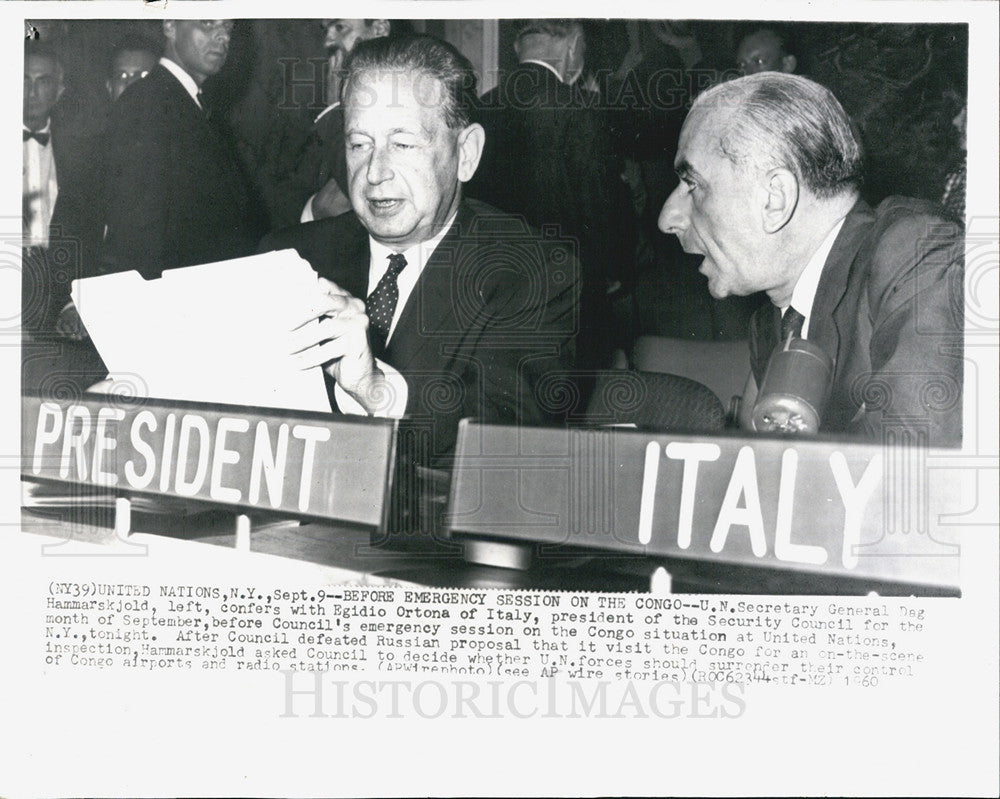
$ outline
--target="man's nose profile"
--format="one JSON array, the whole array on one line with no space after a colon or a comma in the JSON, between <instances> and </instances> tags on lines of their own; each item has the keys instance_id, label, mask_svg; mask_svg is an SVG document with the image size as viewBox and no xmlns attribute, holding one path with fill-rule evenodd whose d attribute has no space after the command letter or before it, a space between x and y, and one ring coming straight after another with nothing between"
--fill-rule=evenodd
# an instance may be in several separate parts
<instances>
[{"instance_id":1,"label":"man's nose profile","mask_svg":"<svg viewBox=\"0 0 1000 799\"><path fill-rule=\"evenodd\" d=\"M658 227L664 233L678 235L686 228L686 216L681 208L680 197L681 186L678 186L668 197L662 209L658 219Z\"/></svg>"}]
</instances>

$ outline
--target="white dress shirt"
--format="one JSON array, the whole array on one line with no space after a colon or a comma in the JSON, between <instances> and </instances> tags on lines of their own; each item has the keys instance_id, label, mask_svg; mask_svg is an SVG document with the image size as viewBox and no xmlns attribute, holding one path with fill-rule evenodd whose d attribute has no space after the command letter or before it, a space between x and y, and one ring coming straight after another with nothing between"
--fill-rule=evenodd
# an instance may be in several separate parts
<instances>
[{"instance_id":1,"label":"white dress shirt","mask_svg":"<svg viewBox=\"0 0 1000 799\"><path fill-rule=\"evenodd\" d=\"M457 211L434 237L402 251L407 264L396 279L399 295L386 341L390 341L399 319L430 257L455 222ZM388 385L386 405L375 411L373 415L390 418L399 418L404 415L408 398L408 387L404 378L397 370L379 359L375 363L383 372ZM369 236L370 252L368 295L372 292L389 267L388 256L399 251L387 247ZM334 393L337 405L344 414L363 415L368 412L336 383Z\"/></svg>"},{"instance_id":2,"label":"white dress shirt","mask_svg":"<svg viewBox=\"0 0 1000 799\"><path fill-rule=\"evenodd\" d=\"M554 74L561 83L566 83L561 74L550 64L542 60L530 59L525 59L519 63L522 64L535 64L544 67Z\"/></svg>"},{"instance_id":3,"label":"white dress shirt","mask_svg":"<svg viewBox=\"0 0 1000 799\"><path fill-rule=\"evenodd\" d=\"M406 260L406 266L397 277L399 296L386 340L386 345L390 341L399 318L427 262L441 241L453 225L457 214L453 214L437 235L430 239L404 250L402 254ZM389 268L388 257L398 251L379 243L369 236L370 252L369 278L367 294L370 295Z\"/></svg>"},{"instance_id":4,"label":"white dress shirt","mask_svg":"<svg viewBox=\"0 0 1000 799\"><path fill-rule=\"evenodd\" d=\"M845 217L840 219L834 226L810 259L797 281L793 290L790 305L805 317L801 333L801 338L806 338L810 323L811 313L823 268L835 241L843 225ZM788 306L781 308L782 314L786 311Z\"/></svg>"},{"instance_id":5,"label":"white dress shirt","mask_svg":"<svg viewBox=\"0 0 1000 799\"><path fill-rule=\"evenodd\" d=\"M23 221L23 246L47 247L49 243L49 228L52 214L58 194L58 183L51 136L44 147L34 139L30 138L23 142L23 160L22 187L26 215ZM37 132L51 134L51 126L48 121L44 128Z\"/></svg>"}]
</instances>

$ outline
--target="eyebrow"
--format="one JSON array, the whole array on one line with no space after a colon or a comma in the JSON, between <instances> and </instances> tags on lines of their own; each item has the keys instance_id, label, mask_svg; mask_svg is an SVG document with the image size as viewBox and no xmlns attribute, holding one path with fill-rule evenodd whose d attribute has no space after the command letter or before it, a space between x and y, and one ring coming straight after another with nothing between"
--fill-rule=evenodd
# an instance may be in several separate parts
<instances>
[{"instance_id":1,"label":"eyebrow","mask_svg":"<svg viewBox=\"0 0 1000 799\"><path fill-rule=\"evenodd\" d=\"M701 178L700 174L691 165L684 157L675 162L674 169L675 173L681 178L688 177Z\"/></svg>"},{"instance_id":2,"label":"eyebrow","mask_svg":"<svg viewBox=\"0 0 1000 799\"><path fill-rule=\"evenodd\" d=\"M389 136L400 134L419 136L422 134L427 140L433 140L433 131L420 124L416 130L410 128L398 127L391 129L388 133ZM345 129L345 135L359 135L371 137L371 134L357 128L351 128Z\"/></svg>"}]
</instances>

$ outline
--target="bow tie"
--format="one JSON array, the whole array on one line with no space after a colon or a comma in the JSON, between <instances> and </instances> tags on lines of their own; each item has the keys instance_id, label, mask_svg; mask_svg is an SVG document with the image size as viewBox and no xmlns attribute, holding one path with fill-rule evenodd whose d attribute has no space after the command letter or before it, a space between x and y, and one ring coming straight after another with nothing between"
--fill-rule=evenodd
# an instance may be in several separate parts
<instances>
[{"instance_id":1,"label":"bow tie","mask_svg":"<svg viewBox=\"0 0 1000 799\"><path fill-rule=\"evenodd\" d=\"M50 134L46 132L32 131L25 129L23 131L23 141L26 142L30 139L33 139L39 143L43 147L49 143L50 138Z\"/></svg>"}]
</instances>

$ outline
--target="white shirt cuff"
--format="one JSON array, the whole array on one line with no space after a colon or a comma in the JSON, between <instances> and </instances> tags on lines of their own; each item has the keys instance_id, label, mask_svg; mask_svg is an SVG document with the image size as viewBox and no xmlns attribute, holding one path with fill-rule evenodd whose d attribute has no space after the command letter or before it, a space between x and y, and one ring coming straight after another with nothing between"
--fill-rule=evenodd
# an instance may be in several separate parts
<instances>
[{"instance_id":1,"label":"white shirt cuff","mask_svg":"<svg viewBox=\"0 0 1000 799\"><path fill-rule=\"evenodd\" d=\"M377 417L388 418L402 418L405 414L408 397L408 387L404 377L397 370L377 358L376 365L383 371L386 387L384 402L371 414ZM360 403L343 390L338 382L334 388L334 398L339 409L342 413L350 415L369 415Z\"/></svg>"},{"instance_id":2,"label":"white shirt cuff","mask_svg":"<svg viewBox=\"0 0 1000 799\"><path fill-rule=\"evenodd\" d=\"M315 194L308 199L300 216L300 223L305 223L314 221L312 206L312 204Z\"/></svg>"}]
</instances>

